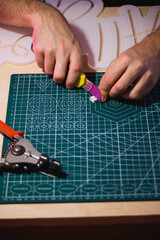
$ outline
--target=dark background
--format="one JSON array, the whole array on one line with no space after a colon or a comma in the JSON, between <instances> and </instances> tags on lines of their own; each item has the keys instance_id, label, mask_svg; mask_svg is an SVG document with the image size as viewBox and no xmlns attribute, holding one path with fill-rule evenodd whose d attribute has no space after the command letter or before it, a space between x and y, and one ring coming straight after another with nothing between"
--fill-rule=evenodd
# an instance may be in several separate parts
<instances>
[{"instance_id":1,"label":"dark background","mask_svg":"<svg viewBox=\"0 0 160 240\"><path fill-rule=\"evenodd\" d=\"M118 6L127 5L130 4L128 5L143 6L147 6L160 5L160 0L138 0L140 1L136 0L103 0L104 4L105 7L110 6L108 7L114 6Z\"/></svg>"},{"instance_id":2,"label":"dark background","mask_svg":"<svg viewBox=\"0 0 160 240\"><path fill-rule=\"evenodd\" d=\"M16 220L0 220L0 239L11 240L17 240L21 239L26 240L44 240L44 239L48 240L52 239L57 240L65 239L84 240L115 240L119 239L128 240L156 240L160 239L160 215L157 216L147 216L142 219L140 219L144 217L136 217L129 217L124 220L117 220L117 218L101 220L97 218L98 224L94 222L94 218L86 219L81 220L81 225L76 222L76 219L73 219L74 224L72 225L66 226L68 221L69 220L65 219L66 224L60 226L56 226L56 224L51 225L52 219L45 220L50 226L45 226L44 222L40 224L35 223L31 223L31 221L38 221L37 219L31 220L30 219L25 223L23 225L23 219L18 221L22 223L17 227L13 226L14 223L16 226ZM146 6L160 5L160 0L158 5L157 0L147 0L143 1L131 0L124 1L120 0L103 0L105 7L113 7L125 5Z\"/></svg>"}]
</instances>

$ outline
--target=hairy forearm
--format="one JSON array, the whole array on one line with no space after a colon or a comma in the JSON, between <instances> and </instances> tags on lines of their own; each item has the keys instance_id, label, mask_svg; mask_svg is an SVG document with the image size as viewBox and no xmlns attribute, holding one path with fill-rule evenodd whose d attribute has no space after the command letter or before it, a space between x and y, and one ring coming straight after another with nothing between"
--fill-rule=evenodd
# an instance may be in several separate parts
<instances>
[{"instance_id":1,"label":"hairy forearm","mask_svg":"<svg viewBox=\"0 0 160 240\"><path fill-rule=\"evenodd\" d=\"M0 22L4 24L19 26L25 26L30 27L31 25L30 19L29 17L33 10L35 9L31 9L34 7L34 2L36 2L37 1L27 0L11 0L3 1L5 0L0 0Z\"/></svg>"},{"instance_id":2,"label":"hairy forearm","mask_svg":"<svg viewBox=\"0 0 160 240\"><path fill-rule=\"evenodd\" d=\"M154 54L155 56L160 55L160 25L155 31L142 40L142 42L140 43L142 47L146 50L146 53L148 53L148 50L152 55Z\"/></svg>"},{"instance_id":3,"label":"hairy forearm","mask_svg":"<svg viewBox=\"0 0 160 240\"><path fill-rule=\"evenodd\" d=\"M42 2L35 0L11 0L3 1L5 0L0 0L0 22L4 24L17 26L24 27L30 27L34 28L37 23L43 21L43 17L44 15L46 20L48 14L48 17L51 17L50 15L53 11L53 15L52 17L56 17L56 13L59 14L54 8Z\"/></svg>"}]
</instances>

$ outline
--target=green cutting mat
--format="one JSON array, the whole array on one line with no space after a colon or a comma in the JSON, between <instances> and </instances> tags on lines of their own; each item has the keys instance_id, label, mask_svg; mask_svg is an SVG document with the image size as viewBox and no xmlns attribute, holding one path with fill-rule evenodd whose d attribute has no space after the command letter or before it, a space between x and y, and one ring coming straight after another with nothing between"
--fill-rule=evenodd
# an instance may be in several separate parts
<instances>
[{"instance_id":1,"label":"green cutting mat","mask_svg":"<svg viewBox=\"0 0 160 240\"><path fill-rule=\"evenodd\" d=\"M51 78L43 74L21 74L12 76L11 80L6 123L16 130L24 131L24 137L30 140L35 147L41 152L60 160L63 166L63 170L69 174L68 179L53 179L38 173L18 175L14 174L4 174L0 179L0 203L47 202L101 201L138 200L160 199L160 84L153 90L150 95L140 102L127 102L119 100L110 100L106 103L102 104L98 102L94 104L89 101L89 94L82 90L68 90L63 87L56 85ZM87 73L87 77L97 85L103 73ZM9 142L6 138L4 141L4 148Z\"/></svg>"}]
</instances>

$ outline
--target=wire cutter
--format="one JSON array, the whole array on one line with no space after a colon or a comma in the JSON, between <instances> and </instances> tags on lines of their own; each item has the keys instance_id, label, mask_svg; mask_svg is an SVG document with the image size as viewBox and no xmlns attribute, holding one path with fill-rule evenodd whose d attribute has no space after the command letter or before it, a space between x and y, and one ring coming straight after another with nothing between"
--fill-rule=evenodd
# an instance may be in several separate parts
<instances>
[{"instance_id":1,"label":"wire cutter","mask_svg":"<svg viewBox=\"0 0 160 240\"><path fill-rule=\"evenodd\" d=\"M2 158L0 158L0 175L4 172L19 173L23 173L38 172L46 175L52 177L67 178L67 174L66 173L62 171L62 167L60 161L56 159L51 159L53 160L49 161L49 156L45 154L42 154L35 149L29 140L23 138L23 132L19 131L18 132L14 130L6 124L0 120L0 132L3 135L7 136L11 141L11 142L5 149L2 155Z\"/></svg>"}]
</instances>

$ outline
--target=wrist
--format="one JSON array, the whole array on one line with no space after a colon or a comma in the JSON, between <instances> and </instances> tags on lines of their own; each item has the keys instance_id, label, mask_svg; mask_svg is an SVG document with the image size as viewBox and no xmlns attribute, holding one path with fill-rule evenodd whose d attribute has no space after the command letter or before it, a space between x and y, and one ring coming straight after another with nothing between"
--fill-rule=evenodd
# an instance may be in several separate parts
<instances>
[{"instance_id":1,"label":"wrist","mask_svg":"<svg viewBox=\"0 0 160 240\"><path fill-rule=\"evenodd\" d=\"M39 16L43 15L43 11L47 6L47 4L45 4L42 2L35 0L8 0L6 1L0 0L0 22L4 24L17 26L22 27L34 27L41 19L41 17Z\"/></svg>"}]
</instances>

